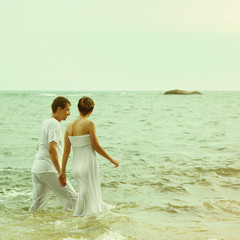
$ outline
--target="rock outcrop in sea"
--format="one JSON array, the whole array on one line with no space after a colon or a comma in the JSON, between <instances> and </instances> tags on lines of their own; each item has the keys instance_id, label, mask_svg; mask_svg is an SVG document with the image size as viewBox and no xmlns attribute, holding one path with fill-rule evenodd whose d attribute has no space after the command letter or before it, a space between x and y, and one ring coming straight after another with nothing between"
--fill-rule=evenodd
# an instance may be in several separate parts
<instances>
[{"instance_id":1,"label":"rock outcrop in sea","mask_svg":"<svg viewBox=\"0 0 240 240\"><path fill-rule=\"evenodd\" d=\"M164 94L174 94L185 95L200 94L202 94L200 92L196 91L189 91L174 89L176 90L170 90L165 92Z\"/></svg>"}]
</instances>

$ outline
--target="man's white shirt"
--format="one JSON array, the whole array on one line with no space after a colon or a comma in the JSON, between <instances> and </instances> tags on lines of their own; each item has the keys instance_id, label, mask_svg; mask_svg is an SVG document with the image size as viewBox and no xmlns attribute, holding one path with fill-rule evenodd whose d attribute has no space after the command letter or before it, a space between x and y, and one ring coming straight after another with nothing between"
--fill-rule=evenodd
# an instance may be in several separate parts
<instances>
[{"instance_id":1,"label":"man's white shirt","mask_svg":"<svg viewBox=\"0 0 240 240\"><path fill-rule=\"evenodd\" d=\"M35 160L32 167L32 172L36 173L53 172L57 173L57 171L51 160L49 152L49 143L53 141L56 142L56 146L59 159L59 163L61 167L61 165L63 150L63 143L61 129L60 124L55 118L52 118L44 120L40 128L39 138L38 145L38 150L35 157Z\"/></svg>"}]
</instances>

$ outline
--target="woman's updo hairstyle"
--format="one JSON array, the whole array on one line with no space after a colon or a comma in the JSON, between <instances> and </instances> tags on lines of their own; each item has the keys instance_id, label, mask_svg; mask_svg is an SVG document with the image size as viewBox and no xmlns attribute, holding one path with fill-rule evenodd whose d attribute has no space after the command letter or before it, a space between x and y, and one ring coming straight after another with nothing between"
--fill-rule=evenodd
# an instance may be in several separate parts
<instances>
[{"instance_id":1,"label":"woman's updo hairstyle","mask_svg":"<svg viewBox=\"0 0 240 240\"><path fill-rule=\"evenodd\" d=\"M93 110L95 104L93 100L91 98L87 97L85 97L85 96L81 98L78 103L78 109L82 115L86 115L87 114Z\"/></svg>"}]
</instances>

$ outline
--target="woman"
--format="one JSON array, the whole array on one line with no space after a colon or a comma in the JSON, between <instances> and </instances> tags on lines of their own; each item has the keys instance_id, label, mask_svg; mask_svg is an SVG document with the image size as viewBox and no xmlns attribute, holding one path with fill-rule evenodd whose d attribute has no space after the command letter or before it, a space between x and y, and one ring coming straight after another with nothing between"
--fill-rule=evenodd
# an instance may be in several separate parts
<instances>
[{"instance_id":1,"label":"woman","mask_svg":"<svg viewBox=\"0 0 240 240\"><path fill-rule=\"evenodd\" d=\"M97 213L107 209L107 205L102 201L101 194L101 189L98 164L96 156L96 152L98 153L107 159L117 167L119 165L118 161L112 158L100 145L96 134L96 130L94 122L88 119L92 112L95 104L91 98L84 97L79 100L78 107L80 115L76 120L72 122L67 126L64 139L65 141L61 172L59 177L59 181L62 187L66 185L66 166L72 145L73 153L73 175L77 183L78 189L78 198L76 207L73 216L82 216Z\"/></svg>"}]
</instances>

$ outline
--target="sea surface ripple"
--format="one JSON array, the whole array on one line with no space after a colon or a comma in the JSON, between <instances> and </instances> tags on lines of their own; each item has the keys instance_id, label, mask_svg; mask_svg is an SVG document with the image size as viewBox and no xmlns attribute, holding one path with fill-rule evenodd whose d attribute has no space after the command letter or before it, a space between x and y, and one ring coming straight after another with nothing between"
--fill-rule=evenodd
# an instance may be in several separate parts
<instances>
[{"instance_id":1,"label":"sea surface ripple","mask_svg":"<svg viewBox=\"0 0 240 240\"><path fill-rule=\"evenodd\" d=\"M1 107L0 126L0 239L33 240L43 239L64 240L163 240L167 239L180 240L196 239L217 240L240 240L240 136L239 132L240 120L240 92L205 92L201 95L183 96L164 95L160 92L51 92L0 92ZM72 212L63 212L57 197L53 194L45 208L37 213L28 213L27 211L31 203L32 186L30 169L36 152L39 127L43 120L51 116L50 106L53 99L59 95L67 97L72 103L71 116L61 124L63 134L67 124L78 116L77 105L78 99L85 95L92 97L96 104L91 119L95 122L100 143L112 156L119 160L120 166L116 169L105 159L98 155L102 187L103 200L112 205L112 209L102 214L77 218L71 218ZM71 174L71 156L68 165L68 178L75 188L77 187Z\"/></svg>"}]
</instances>

